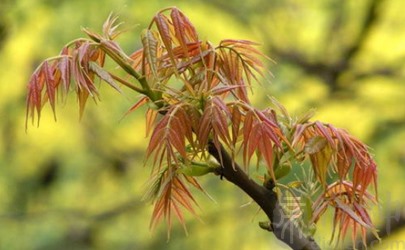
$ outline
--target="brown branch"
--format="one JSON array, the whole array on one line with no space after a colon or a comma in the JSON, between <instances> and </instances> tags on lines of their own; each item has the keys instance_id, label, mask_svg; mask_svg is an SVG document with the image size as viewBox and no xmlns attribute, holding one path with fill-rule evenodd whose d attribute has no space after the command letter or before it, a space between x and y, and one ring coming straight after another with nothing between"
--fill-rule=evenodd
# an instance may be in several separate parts
<instances>
[{"instance_id":1,"label":"brown branch","mask_svg":"<svg viewBox=\"0 0 405 250\"><path fill-rule=\"evenodd\" d=\"M221 167L217 169L217 174L222 176L240 188L256 202L266 214L270 221L270 229L279 240L287 244L293 249L321 249L319 247L312 237L305 236L301 230L287 217L278 200L277 194L273 190L274 186L274 182L267 182L262 186L251 179L248 176L232 159L223 147L218 151L215 145L211 142L208 148L209 153L219 162L221 162Z\"/></svg>"}]
</instances>

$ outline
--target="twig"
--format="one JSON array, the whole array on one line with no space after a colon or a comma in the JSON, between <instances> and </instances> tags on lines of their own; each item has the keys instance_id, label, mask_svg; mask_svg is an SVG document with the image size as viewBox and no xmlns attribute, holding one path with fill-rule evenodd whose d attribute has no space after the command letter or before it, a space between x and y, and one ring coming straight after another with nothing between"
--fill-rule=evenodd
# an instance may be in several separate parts
<instances>
[{"instance_id":1,"label":"twig","mask_svg":"<svg viewBox=\"0 0 405 250\"><path fill-rule=\"evenodd\" d=\"M240 188L256 202L266 214L270 221L270 227L275 236L293 249L300 249L304 250L309 249L321 249L312 237L305 236L301 230L292 222L284 212L278 200L277 194L273 190L275 184L271 181L265 182L263 186L260 185L248 177L248 175L241 169L239 165L232 160L230 156L223 147L218 151L215 145L210 141L208 149L209 153L223 165L217 169L217 174L224 177L231 182Z\"/></svg>"}]
</instances>

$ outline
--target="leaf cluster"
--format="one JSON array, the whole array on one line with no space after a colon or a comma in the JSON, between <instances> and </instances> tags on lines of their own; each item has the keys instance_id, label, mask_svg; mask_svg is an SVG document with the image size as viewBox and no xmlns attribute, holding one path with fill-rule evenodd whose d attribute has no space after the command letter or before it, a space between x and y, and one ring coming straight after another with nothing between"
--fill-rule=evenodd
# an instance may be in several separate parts
<instances>
[{"instance_id":1,"label":"leaf cluster","mask_svg":"<svg viewBox=\"0 0 405 250\"><path fill-rule=\"evenodd\" d=\"M202 189L196 177L213 172L222 165L221 161L213 162L207 150L208 144L212 143L219 152L224 148L231 153L235 163L241 155L247 174L253 158L259 167L264 166L264 180L270 179L278 184L283 176L296 172L291 170L293 166L309 162L315 177L309 181L319 183L321 191L309 194L298 188L304 184L289 184L285 186L294 197L303 196L306 200L301 214L306 214L306 224L316 223L328 207L335 209L334 226L340 231L337 240L343 239L349 226L353 227L353 239L359 230L364 240L366 230L376 231L367 212L367 204L377 199L366 190L371 183L377 189L377 178L376 165L365 145L342 129L318 121L310 122L310 113L300 118L292 118L283 106L273 99L273 108L259 110L251 105L248 93L254 82L258 82L264 75L264 60L269 59L257 49L257 43L244 40L223 40L217 45L199 39L197 32L188 18L178 8L167 8L157 13L141 36L142 48L127 55L115 40L121 32L116 17L110 16L105 23L101 34L84 29L88 37L78 39L66 45L58 56L46 60L35 70L28 84L27 107L27 118L39 119L43 105L49 101L54 113L58 92L64 98L70 90L74 91L78 99L81 115L89 96L97 100L99 95L95 80L100 79L118 91L122 85L139 93L142 97L128 110L128 114L146 105L146 133L150 138L146 154L153 167L148 195L155 205L151 224L152 228L165 217L170 229L173 213L184 226L183 208L195 215L195 201L190 188ZM104 66L106 58L111 59L129 76L125 79L120 78Z\"/></svg>"},{"instance_id":2,"label":"leaf cluster","mask_svg":"<svg viewBox=\"0 0 405 250\"><path fill-rule=\"evenodd\" d=\"M371 203L377 203L377 197L366 190L372 184L377 195L377 170L375 161L372 158L366 145L342 129L336 128L332 125L322 123L318 121L296 125L294 132L292 144L309 159L313 170L318 181L322 187L322 192L311 205L311 210L312 218L310 223L317 222L324 213L328 207L332 207L335 212L333 223L334 227L334 232L338 230L338 234L336 242L343 241L348 229L352 228L352 236L353 242L355 242L359 231L365 246L366 232L370 231L378 238L376 230L367 211ZM335 233L333 233L331 241L333 241ZM335 173L336 178L333 178Z\"/></svg>"}]
</instances>

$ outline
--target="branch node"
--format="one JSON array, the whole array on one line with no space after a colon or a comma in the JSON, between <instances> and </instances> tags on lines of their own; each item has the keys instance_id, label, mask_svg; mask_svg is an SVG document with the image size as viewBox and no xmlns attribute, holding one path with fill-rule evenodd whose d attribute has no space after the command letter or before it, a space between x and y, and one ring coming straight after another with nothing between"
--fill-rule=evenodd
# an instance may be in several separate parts
<instances>
[{"instance_id":1,"label":"branch node","mask_svg":"<svg viewBox=\"0 0 405 250\"><path fill-rule=\"evenodd\" d=\"M222 166L219 166L215 168L213 172L215 175L219 175L220 176L220 180L223 180L224 176L224 171L222 170L224 170Z\"/></svg>"},{"instance_id":2,"label":"branch node","mask_svg":"<svg viewBox=\"0 0 405 250\"><path fill-rule=\"evenodd\" d=\"M273 190L275 186L275 182L270 178L266 178L266 179L263 184L263 186L267 189L272 191Z\"/></svg>"},{"instance_id":3,"label":"branch node","mask_svg":"<svg viewBox=\"0 0 405 250\"><path fill-rule=\"evenodd\" d=\"M261 221L263 222L259 222L259 224L260 228L264 229L264 230L272 232L273 230L272 225L271 227L271 222L269 221Z\"/></svg>"}]
</instances>

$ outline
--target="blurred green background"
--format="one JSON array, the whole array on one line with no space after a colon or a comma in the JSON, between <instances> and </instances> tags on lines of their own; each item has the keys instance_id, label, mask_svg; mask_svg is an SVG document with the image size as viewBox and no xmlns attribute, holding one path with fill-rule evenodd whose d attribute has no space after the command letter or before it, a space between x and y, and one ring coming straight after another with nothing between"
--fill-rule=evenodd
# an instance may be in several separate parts
<instances>
[{"instance_id":1,"label":"blurred green background","mask_svg":"<svg viewBox=\"0 0 405 250\"><path fill-rule=\"evenodd\" d=\"M345 128L371 146L379 166L379 194L381 205L373 209L373 217L381 232L387 235L376 249L405 249L404 217L405 159L405 17L405 2L401 0L318 1L302 0L254 0L246 1L192 0L188 1L116 0L0 0L0 249L275 249L283 248L272 234L259 229L257 222L262 218L256 205L244 206L251 200L230 184L212 176L202 177L202 184L217 202L197 193L201 221L187 216L188 236L177 223L168 242L164 224L150 233L149 222L152 210L152 205L141 200L150 169L143 167L146 144L143 112L134 113L122 120L123 115L133 103L136 96L130 93L121 96L105 85L101 86L102 101L96 105L89 103L83 119L79 122L77 102L73 96L57 107L58 122L54 123L50 107L44 110L40 127L32 126L25 132L25 104L26 84L31 73L43 59L57 54L65 43L83 35L79 27L90 27L97 32L110 12L116 12L131 30L119 39L123 48L129 53L140 47L139 34L158 10L175 5L184 11L195 25L201 38L216 42L225 38L249 39L262 43L261 49L276 62L268 65L273 75L270 82L254 88L256 106L263 107L269 104L266 95L275 95L294 115L315 107L317 111L315 118ZM331 231L331 217L325 217L320 223L316 237L323 249L327 249Z\"/></svg>"}]
</instances>

